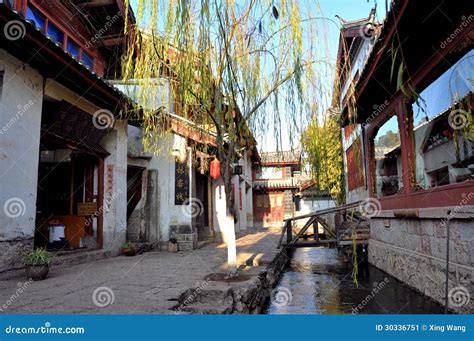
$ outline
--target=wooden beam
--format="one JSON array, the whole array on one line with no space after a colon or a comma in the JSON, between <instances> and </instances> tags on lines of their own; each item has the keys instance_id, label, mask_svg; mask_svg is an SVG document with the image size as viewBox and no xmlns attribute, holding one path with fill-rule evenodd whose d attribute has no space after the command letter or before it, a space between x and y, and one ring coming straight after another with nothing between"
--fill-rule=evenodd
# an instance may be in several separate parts
<instances>
[{"instance_id":1,"label":"wooden beam","mask_svg":"<svg viewBox=\"0 0 474 341\"><path fill-rule=\"evenodd\" d=\"M170 122L172 130L179 135L190 139L199 143L203 143L211 145L215 147L217 146L216 138L215 138L204 131L199 131L196 129L174 119L171 119Z\"/></svg>"},{"instance_id":2,"label":"wooden beam","mask_svg":"<svg viewBox=\"0 0 474 341\"><path fill-rule=\"evenodd\" d=\"M335 244L337 243L336 240L332 239L327 239L329 240L310 241L302 241L294 243L290 245L285 245L285 247L292 248L302 247L321 246L331 244Z\"/></svg>"},{"instance_id":3,"label":"wooden beam","mask_svg":"<svg viewBox=\"0 0 474 341\"><path fill-rule=\"evenodd\" d=\"M122 35L116 35L112 36L107 36L102 38L102 45L105 46L109 46L122 45L126 43L126 37Z\"/></svg>"},{"instance_id":4,"label":"wooden beam","mask_svg":"<svg viewBox=\"0 0 474 341\"><path fill-rule=\"evenodd\" d=\"M297 242L297 241L312 224L316 219L316 217L311 217L311 219L309 219L303 227L291 241L287 242L287 245L293 244ZM288 222L291 226L291 222L289 221ZM287 240L288 240L288 236L287 235Z\"/></svg>"},{"instance_id":5,"label":"wooden beam","mask_svg":"<svg viewBox=\"0 0 474 341\"><path fill-rule=\"evenodd\" d=\"M340 246L346 246L354 244L352 240L348 241L350 240L346 241L339 241L338 244ZM356 243L356 245L368 245L368 240L357 240Z\"/></svg>"},{"instance_id":6,"label":"wooden beam","mask_svg":"<svg viewBox=\"0 0 474 341\"><path fill-rule=\"evenodd\" d=\"M291 244L293 239L292 229L292 225L291 221L287 221L285 225L286 226L287 240L287 244Z\"/></svg>"},{"instance_id":7,"label":"wooden beam","mask_svg":"<svg viewBox=\"0 0 474 341\"><path fill-rule=\"evenodd\" d=\"M93 1L89 1L78 4L78 6L85 8L98 7L112 5L116 3L116 0L91 0Z\"/></svg>"},{"instance_id":8,"label":"wooden beam","mask_svg":"<svg viewBox=\"0 0 474 341\"><path fill-rule=\"evenodd\" d=\"M317 222L321 223L321 226L322 224L324 230L328 232L331 236L337 239L336 235L328 228L330 227L327 223L322 217L318 216L319 217L316 217Z\"/></svg>"},{"instance_id":9,"label":"wooden beam","mask_svg":"<svg viewBox=\"0 0 474 341\"><path fill-rule=\"evenodd\" d=\"M279 241L277 247L279 249L281 247L284 235L286 231L286 224L289 222L285 222L285 224L283 225Z\"/></svg>"},{"instance_id":10,"label":"wooden beam","mask_svg":"<svg viewBox=\"0 0 474 341\"><path fill-rule=\"evenodd\" d=\"M283 221L291 221L296 220L313 217L336 212L350 208L353 208L359 206L362 202L363 201L360 201L353 203L339 206L331 208L320 210L313 213L308 214L295 217L286 219Z\"/></svg>"}]
</instances>

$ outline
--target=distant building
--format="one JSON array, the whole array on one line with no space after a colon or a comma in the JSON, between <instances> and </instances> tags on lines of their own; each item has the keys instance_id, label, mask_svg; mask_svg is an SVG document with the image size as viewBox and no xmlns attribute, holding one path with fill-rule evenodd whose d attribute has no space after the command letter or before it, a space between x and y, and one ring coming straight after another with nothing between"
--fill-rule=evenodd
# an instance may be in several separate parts
<instances>
[{"instance_id":1,"label":"distant building","mask_svg":"<svg viewBox=\"0 0 474 341\"><path fill-rule=\"evenodd\" d=\"M292 217L300 210L299 205L300 198L295 195L301 191L310 187L315 183L307 176L302 176L301 169L301 151L282 151L280 152L267 152L261 153L261 160L258 165L254 177L254 195L253 199L254 215L254 224L258 226L282 226L284 218Z\"/></svg>"}]
</instances>

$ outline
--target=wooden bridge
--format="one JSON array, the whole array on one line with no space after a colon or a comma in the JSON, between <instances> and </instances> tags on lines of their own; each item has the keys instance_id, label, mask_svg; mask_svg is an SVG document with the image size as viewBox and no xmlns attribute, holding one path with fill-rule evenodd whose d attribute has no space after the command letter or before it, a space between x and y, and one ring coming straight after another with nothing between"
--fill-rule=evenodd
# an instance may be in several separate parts
<instances>
[{"instance_id":1,"label":"wooden bridge","mask_svg":"<svg viewBox=\"0 0 474 341\"><path fill-rule=\"evenodd\" d=\"M351 256L354 245L361 246L365 251L370 235L370 229L369 224L360 208L362 201L339 206L333 208L323 209L312 213L285 219L278 245L278 248L282 247L287 248L329 245L336 246L343 252L345 256ZM294 234L298 220L308 219L306 222L296 234ZM324 217L334 213L334 223L332 227ZM318 231L318 226L322 226L325 232L325 238L320 238ZM306 233L311 226L313 226L313 232L311 241ZM283 242L286 233L286 243Z\"/></svg>"}]
</instances>

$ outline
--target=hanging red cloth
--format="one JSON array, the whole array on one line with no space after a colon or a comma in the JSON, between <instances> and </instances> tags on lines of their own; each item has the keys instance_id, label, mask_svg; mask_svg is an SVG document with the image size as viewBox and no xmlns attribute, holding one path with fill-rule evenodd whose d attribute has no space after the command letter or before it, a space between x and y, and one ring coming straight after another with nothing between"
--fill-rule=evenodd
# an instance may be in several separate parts
<instances>
[{"instance_id":1,"label":"hanging red cloth","mask_svg":"<svg viewBox=\"0 0 474 341\"><path fill-rule=\"evenodd\" d=\"M210 167L210 176L214 179L218 179L220 176L220 161L216 158L211 162Z\"/></svg>"}]
</instances>

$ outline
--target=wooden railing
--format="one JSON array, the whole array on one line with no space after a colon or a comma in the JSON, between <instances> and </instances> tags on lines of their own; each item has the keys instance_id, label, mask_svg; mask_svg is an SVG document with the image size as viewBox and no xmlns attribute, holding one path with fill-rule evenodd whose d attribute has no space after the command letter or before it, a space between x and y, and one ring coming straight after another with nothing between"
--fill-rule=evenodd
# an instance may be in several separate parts
<instances>
[{"instance_id":1,"label":"wooden railing","mask_svg":"<svg viewBox=\"0 0 474 341\"><path fill-rule=\"evenodd\" d=\"M285 234L286 234L286 241L285 248L289 247L294 246L297 242L303 235L308 229L311 225L319 223L328 234L335 239L326 240L324 243L337 242L338 237L337 228L337 224L335 227L333 232L327 222L323 218L322 216L328 214L346 210L360 206L362 202L360 201L354 203L342 205L336 207L325 209L319 210L312 213L294 217L285 219L278 245L278 248L280 248L282 244ZM293 237L293 222L298 220L310 218L308 220L298 233Z\"/></svg>"}]
</instances>

